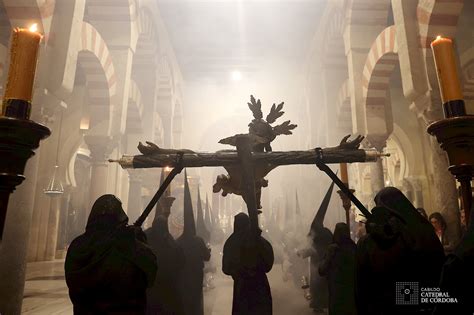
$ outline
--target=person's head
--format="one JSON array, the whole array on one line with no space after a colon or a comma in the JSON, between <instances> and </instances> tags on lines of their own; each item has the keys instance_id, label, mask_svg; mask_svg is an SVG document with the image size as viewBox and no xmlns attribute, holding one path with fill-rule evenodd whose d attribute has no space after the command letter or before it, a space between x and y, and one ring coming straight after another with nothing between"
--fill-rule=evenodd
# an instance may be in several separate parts
<instances>
[{"instance_id":1,"label":"person's head","mask_svg":"<svg viewBox=\"0 0 474 315\"><path fill-rule=\"evenodd\" d=\"M115 196L111 194L107 194L98 198L93 205L88 219L86 227L86 231L99 230L112 230L122 226L125 226L128 222L128 218L123 210L121 201Z\"/></svg>"},{"instance_id":2,"label":"person's head","mask_svg":"<svg viewBox=\"0 0 474 315\"><path fill-rule=\"evenodd\" d=\"M398 189L394 187L385 187L377 193L374 199L376 206L386 209L387 213L391 215L396 217L409 226L414 227L418 225L422 221L421 216L413 205L403 193Z\"/></svg>"},{"instance_id":3,"label":"person's head","mask_svg":"<svg viewBox=\"0 0 474 315\"><path fill-rule=\"evenodd\" d=\"M447 226L447 225L442 214L438 212L434 212L429 216L429 220L430 222L433 226L435 230L440 230L444 232L446 230Z\"/></svg>"},{"instance_id":4,"label":"person's head","mask_svg":"<svg viewBox=\"0 0 474 315\"><path fill-rule=\"evenodd\" d=\"M466 227L467 226L466 222L465 211L463 208L460 212L460 223L462 227Z\"/></svg>"},{"instance_id":5,"label":"person's head","mask_svg":"<svg viewBox=\"0 0 474 315\"><path fill-rule=\"evenodd\" d=\"M249 216L245 213L242 212L234 216L234 232L239 232L247 230L249 228L250 224Z\"/></svg>"},{"instance_id":6,"label":"person's head","mask_svg":"<svg viewBox=\"0 0 474 315\"><path fill-rule=\"evenodd\" d=\"M419 215L421 215L426 219L428 220L428 217L426 212L424 208L420 207L415 209L421 214Z\"/></svg>"},{"instance_id":7,"label":"person's head","mask_svg":"<svg viewBox=\"0 0 474 315\"><path fill-rule=\"evenodd\" d=\"M342 244L343 243L351 240L349 226L345 223L341 222L336 224L334 231L333 239L334 243L338 244Z\"/></svg>"}]
</instances>

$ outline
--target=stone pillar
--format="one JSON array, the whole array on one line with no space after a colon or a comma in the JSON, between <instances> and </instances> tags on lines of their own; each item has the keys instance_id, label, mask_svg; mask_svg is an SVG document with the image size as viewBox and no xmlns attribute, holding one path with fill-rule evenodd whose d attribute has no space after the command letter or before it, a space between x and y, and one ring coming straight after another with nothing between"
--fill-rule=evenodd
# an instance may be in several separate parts
<instances>
[{"instance_id":1,"label":"stone pillar","mask_svg":"<svg viewBox=\"0 0 474 315\"><path fill-rule=\"evenodd\" d=\"M56 251L58 239L60 210L61 210L61 199L62 193L57 195L53 195L49 197L51 200L50 205L50 209L47 228L46 246L45 257L45 261L51 261L55 259L56 255Z\"/></svg>"},{"instance_id":2,"label":"stone pillar","mask_svg":"<svg viewBox=\"0 0 474 315\"><path fill-rule=\"evenodd\" d=\"M33 210L38 167L39 156L35 155L27 163L25 171L25 181L20 185L17 188L10 198L3 239L0 246L0 314L16 315L21 313L23 295L26 273L27 252L28 246L30 228Z\"/></svg>"},{"instance_id":3,"label":"stone pillar","mask_svg":"<svg viewBox=\"0 0 474 315\"><path fill-rule=\"evenodd\" d=\"M127 170L129 175L129 189L127 209L127 214L129 218L129 223L131 224L135 222L138 218L143 210L142 205L141 195L142 185L142 174L139 170L130 169L132 170Z\"/></svg>"},{"instance_id":4,"label":"stone pillar","mask_svg":"<svg viewBox=\"0 0 474 315\"><path fill-rule=\"evenodd\" d=\"M102 195L106 193L107 187L108 167L108 163L107 159L113 149L112 138L108 136L96 135L86 135L84 139L91 153L91 173L90 196L90 206Z\"/></svg>"},{"instance_id":5,"label":"stone pillar","mask_svg":"<svg viewBox=\"0 0 474 315\"><path fill-rule=\"evenodd\" d=\"M383 168L383 160L379 158L376 162L370 163L370 171L371 185L373 196L374 197L379 191L385 187L385 184ZM386 141L387 137L385 136L373 136L367 135L367 139L369 142L371 147L373 147L380 152L382 152L386 145Z\"/></svg>"}]
</instances>

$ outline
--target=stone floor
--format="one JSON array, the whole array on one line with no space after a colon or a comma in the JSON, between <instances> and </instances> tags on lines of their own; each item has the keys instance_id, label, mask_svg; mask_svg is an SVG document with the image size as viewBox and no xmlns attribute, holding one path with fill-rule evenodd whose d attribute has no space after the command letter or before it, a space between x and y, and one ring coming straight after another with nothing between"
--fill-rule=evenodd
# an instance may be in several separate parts
<instances>
[{"instance_id":1,"label":"stone floor","mask_svg":"<svg viewBox=\"0 0 474 315\"><path fill-rule=\"evenodd\" d=\"M32 263L28 265L27 274L22 312L24 314L47 315L72 314L72 306L69 300L66 285L64 280L63 263L62 259L52 262L48 262ZM280 265L275 265L269 275L269 279L272 289L272 293L274 304L274 315L305 315L313 314L308 307L303 295L302 290L298 288L290 281L286 282L282 280ZM205 315L224 315L231 314L232 294L232 279L219 272L214 280L215 289L206 290L204 294L205 304Z\"/></svg>"}]
</instances>

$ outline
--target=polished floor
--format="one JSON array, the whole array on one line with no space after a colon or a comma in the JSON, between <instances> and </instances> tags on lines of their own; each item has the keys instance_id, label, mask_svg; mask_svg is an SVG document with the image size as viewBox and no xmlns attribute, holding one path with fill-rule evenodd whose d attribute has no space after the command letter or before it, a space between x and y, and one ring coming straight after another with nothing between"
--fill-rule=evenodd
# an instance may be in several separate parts
<instances>
[{"instance_id":1,"label":"polished floor","mask_svg":"<svg viewBox=\"0 0 474 315\"><path fill-rule=\"evenodd\" d=\"M63 261L59 260L52 262L42 262L29 264L27 270L27 275L22 312L24 314L47 315L72 314L72 306L69 300L66 285L64 280ZM282 280L280 265L275 265L269 275L274 304L274 315L305 315L313 314L308 307L307 301L304 299L302 290L298 288L290 281L286 282ZM206 290L204 294L206 315L226 315L231 314L232 292L232 279L218 272L214 280L215 289Z\"/></svg>"}]
</instances>

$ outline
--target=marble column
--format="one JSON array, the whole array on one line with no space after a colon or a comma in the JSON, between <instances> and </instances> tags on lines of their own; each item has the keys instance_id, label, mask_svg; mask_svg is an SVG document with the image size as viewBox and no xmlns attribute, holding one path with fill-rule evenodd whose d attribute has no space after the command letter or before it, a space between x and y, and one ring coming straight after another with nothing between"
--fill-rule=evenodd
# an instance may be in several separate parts
<instances>
[{"instance_id":1,"label":"marble column","mask_svg":"<svg viewBox=\"0 0 474 315\"><path fill-rule=\"evenodd\" d=\"M90 201L89 211L93 204L101 195L106 194L108 173L108 158L112 151L113 146L112 137L100 135L86 135L84 139L91 153L91 168Z\"/></svg>"},{"instance_id":2,"label":"marble column","mask_svg":"<svg viewBox=\"0 0 474 315\"><path fill-rule=\"evenodd\" d=\"M139 170L130 169L132 170L127 170L129 175L129 188L127 210L127 214L129 218L129 223L131 224L135 222L138 218L143 210L142 205L141 193L142 187L142 172Z\"/></svg>"},{"instance_id":3,"label":"marble column","mask_svg":"<svg viewBox=\"0 0 474 315\"><path fill-rule=\"evenodd\" d=\"M37 181L37 177L39 156L35 155L27 163L25 171L25 181L17 187L16 191L11 195L7 214L3 239L0 246L0 314L16 315L21 313L23 295L26 273L28 241L35 197L35 190Z\"/></svg>"}]
</instances>

